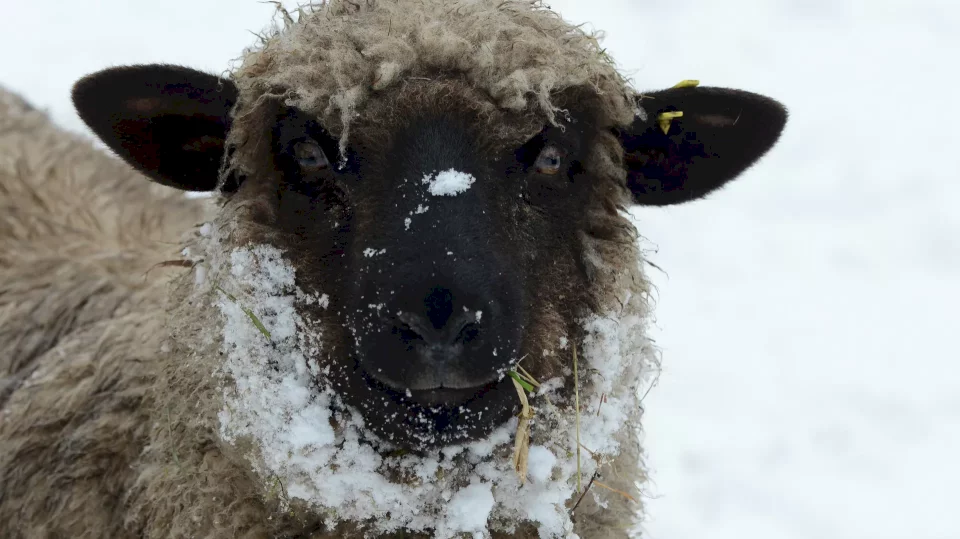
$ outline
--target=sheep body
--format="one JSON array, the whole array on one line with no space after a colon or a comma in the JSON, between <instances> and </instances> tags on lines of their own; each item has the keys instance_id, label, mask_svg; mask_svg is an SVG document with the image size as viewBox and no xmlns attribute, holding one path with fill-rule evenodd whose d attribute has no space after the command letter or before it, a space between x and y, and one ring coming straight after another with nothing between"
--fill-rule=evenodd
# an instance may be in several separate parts
<instances>
[{"instance_id":1,"label":"sheep body","mask_svg":"<svg viewBox=\"0 0 960 539\"><path fill-rule=\"evenodd\" d=\"M152 365L164 324L162 312L169 273L160 268L145 275L152 264L177 257L176 244L185 224L203 220L204 206L142 180L141 176L78 137L65 133L16 95L0 88L0 293L0 437L0 536L13 538L70 535L81 537L124 537L125 501L136 479L133 468L145 443L151 415L144 402L154 380Z\"/></svg>"}]
</instances>

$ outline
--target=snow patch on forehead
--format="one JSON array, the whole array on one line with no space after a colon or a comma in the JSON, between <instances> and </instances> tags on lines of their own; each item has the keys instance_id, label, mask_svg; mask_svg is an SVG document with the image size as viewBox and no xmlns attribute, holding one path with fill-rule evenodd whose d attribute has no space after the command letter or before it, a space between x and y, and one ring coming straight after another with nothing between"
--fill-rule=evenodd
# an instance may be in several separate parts
<instances>
[{"instance_id":1,"label":"snow patch on forehead","mask_svg":"<svg viewBox=\"0 0 960 539\"><path fill-rule=\"evenodd\" d=\"M507 531L522 520L535 522L542 539L574 537L567 501L578 496L575 416L572 403L559 393L563 380L546 381L531 402L538 410L532 427L528 477L522 486L512 464L513 444L518 423L516 417L476 442L399 456L393 447L368 433L362 414L341 400L329 368L317 362L325 353L322 326L307 317L302 305L328 306L329 296L303 293L296 285L296 271L277 248L263 245L233 250L219 268L210 268L221 276L216 304L223 317L222 347L225 359L219 374L224 406L219 414L221 439L240 448L253 447L246 456L268 492L282 485L287 497L302 500L320 513L331 515L330 526L341 520L368 523L370 534L388 534L406 530L449 539L467 534L488 539L492 530ZM638 395L632 383L646 373L651 360L649 344L645 337L645 307L637 297L626 297L623 310L580 320L587 334L578 347L582 353L580 398L584 416L592 416L581 425L580 440L584 447L606 459L617 456L631 412L638 406ZM598 465L592 457L578 463L583 478L591 477ZM538 399L549 393L552 406L538 406Z\"/></svg>"},{"instance_id":2,"label":"snow patch on forehead","mask_svg":"<svg viewBox=\"0 0 960 539\"><path fill-rule=\"evenodd\" d=\"M423 177L422 182L428 185L428 191L431 195L438 196L455 196L468 190L475 181L475 179L470 173L461 172L451 168L434 175L429 173Z\"/></svg>"}]
</instances>

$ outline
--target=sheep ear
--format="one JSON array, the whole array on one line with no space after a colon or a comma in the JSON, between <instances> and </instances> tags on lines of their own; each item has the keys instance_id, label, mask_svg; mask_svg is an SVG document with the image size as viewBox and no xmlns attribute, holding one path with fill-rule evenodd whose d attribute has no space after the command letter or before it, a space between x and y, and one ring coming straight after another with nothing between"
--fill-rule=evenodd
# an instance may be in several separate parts
<instances>
[{"instance_id":1,"label":"sheep ear","mask_svg":"<svg viewBox=\"0 0 960 539\"><path fill-rule=\"evenodd\" d=\"M701 198L735 178L762 157L777 141L787 121L787 110L779 102L764 96L744 91L718 88L688 86L674 88L643 95L637 101L644 114L639 114L631 127L619 134L624 148L629 187L638 205L665 205L681 203Z\"/></svg>"},{"instance_id":2,"label":"sheep ear","mask_svg":"<svg viewBox=\"0 0 960 539\"><path fill-rule=\"evenodd\" d=\"M72 98L79 115L100 139L123 159L158 183L180 189L192 191L208 191L216 188L225 139L230 126L229 112L236 101L238 92L231 81L191 69L172 65L140 65L107 69L84 77L73 86Z\"/></svg>"}]
</instances>

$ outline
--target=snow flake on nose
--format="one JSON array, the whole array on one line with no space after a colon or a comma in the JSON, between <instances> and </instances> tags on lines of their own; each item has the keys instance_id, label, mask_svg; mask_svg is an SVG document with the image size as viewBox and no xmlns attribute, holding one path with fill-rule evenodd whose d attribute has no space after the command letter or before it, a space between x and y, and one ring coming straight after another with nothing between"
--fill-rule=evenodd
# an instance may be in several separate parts
<instances>
[{"instance_id":1,"label":"snow flake on nose","mask_svg":"<svg viewBox=\"0 0 960 539\"><path fill-rule=\"evenodd\" d=\"M423 177L422 182L428 185L428 191L431 195L438 196L455 196L468 190L475 181L475 179L470 173L461 172L451 168L434 175L429 173Z\"/></svg>"}]
</instances>

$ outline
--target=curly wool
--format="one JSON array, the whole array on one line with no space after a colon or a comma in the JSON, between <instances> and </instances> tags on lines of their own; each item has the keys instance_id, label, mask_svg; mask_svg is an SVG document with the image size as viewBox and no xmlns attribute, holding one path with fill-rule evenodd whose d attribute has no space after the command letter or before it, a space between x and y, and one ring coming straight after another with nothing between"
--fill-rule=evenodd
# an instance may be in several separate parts
<instances>
[{"instance_id":1,"label":"curly wool","mask_svg":"<svg viewBox=\"0 0 960 539\"><path fill-rule=\"evenodd\" d=\"M78 328L94 322L104 314L127 311L132 296L144 296L163 270L143 278L150 265L177 256L177 249L167 244L168 254L157 250L157 241L177 242L184 223L194 222L203 216L202 204L184 201L178 193L142 180L141 176L116 160L108 157L79 137L66 134L18 96L0 87L0 351L0 378L23 376L32 369L33 362ZM5 393L4 382L0 383L0 407Z\"/></svg>"},{"instance_id":2,"label":"curly wool","mask_svg":"<svg viewBox=\"0 0 960 539\"><path fill-rule=\"evenodd\" d=\"M490 99L488 103L512 112L537 111L551 124L558 125L557 115L565 112L552 101L555 95L571 88L590 88L598 98L604 115L616 125L628 125L635 115L634 92L599 45L600 33L590 33L563 20L538 0L367 0L363 1L333 0L300 8L297 22L284 11L284 26L263 37L262 44L245 52L241 66L231 74L240 91L229 146L242 146L258 128L243 120L266 99L273 97L318 116L326 128L339 135L341 152L347 147L351 125L378 93L410 80L461 77ZM237 168L236 160L227 170Z\"/></svg>"},{"instance_id":3,"label":"curly wool","mask_svg":"<svg viewBox=\"0 0 960 539\"><path fill-rule=\"evenodd\" d=\"M176 243L185 226L205 219L205 204L184 199L181 193L152 184L119 160L110 157L81 138L64 132L17 96L0 88L0 359L0 537L125 537L125 497L136 479L133 470L146 442L150 416L145 400L154 382L153 359L164 322L161 312L171 269L150 267L178 256Z\"/></svg>"}]
</instances>

